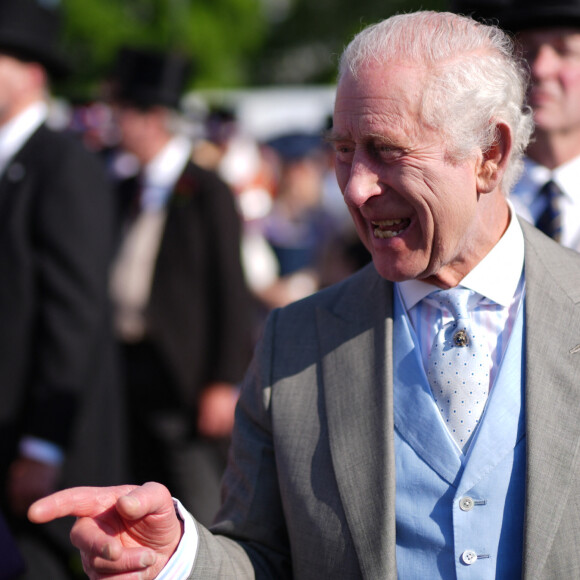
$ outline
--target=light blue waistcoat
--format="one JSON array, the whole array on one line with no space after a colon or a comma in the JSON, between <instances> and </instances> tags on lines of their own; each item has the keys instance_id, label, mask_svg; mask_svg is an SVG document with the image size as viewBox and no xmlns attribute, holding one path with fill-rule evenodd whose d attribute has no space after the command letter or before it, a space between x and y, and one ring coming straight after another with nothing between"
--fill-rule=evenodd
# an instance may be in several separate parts
<instances>
[{"instance_id":1,"label":"light blue waistcoat","mask_svg":"<svg viewBox=\"0 0 580 580\"><path fill-rule=\"evenodd\" d=\"M493 385L483 417L467 455L463 456L454 443L435 404L424 370L417 340L400 299L395 291L394 352L394 406L396 462L397 568L400 579L514 580L521 577L525 486L525 432L523 387L524 377L523 306L519 311L502 363Z\"/></svg>"}]
</instances>

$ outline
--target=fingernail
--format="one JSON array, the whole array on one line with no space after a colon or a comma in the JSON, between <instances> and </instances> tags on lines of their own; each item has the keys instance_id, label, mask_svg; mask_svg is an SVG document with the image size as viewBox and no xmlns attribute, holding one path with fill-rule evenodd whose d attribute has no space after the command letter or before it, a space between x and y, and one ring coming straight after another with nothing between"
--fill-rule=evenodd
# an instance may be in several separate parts
<instances>
[{"instance_id":1,"label":"fingernail","mask_svg":"<svg viewBox=\"0 0 580 580\"><path fill-rule=\"evenodd\" d=\"M146 568L154 564L156 558L154 553L148 552L149 553L142 554L140 558L140 564L142 568Z\"/></svg>"},{"instance_id":2,"label":"fingernail","mask_svg":"<svg viewBox=\"0 0 580 580\"><path fill-rule=\"evenodd\" d=\"M132 496L126 496L124 501L126 502L125 504L125 508L136 509L140 506L138 499Z\"/></svg>"}]
</instances>

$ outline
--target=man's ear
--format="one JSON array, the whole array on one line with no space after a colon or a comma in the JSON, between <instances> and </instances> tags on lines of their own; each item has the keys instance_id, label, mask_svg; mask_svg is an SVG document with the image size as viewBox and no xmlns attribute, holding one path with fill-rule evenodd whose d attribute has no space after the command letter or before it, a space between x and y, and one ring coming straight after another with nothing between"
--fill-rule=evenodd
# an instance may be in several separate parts
<instances>
[{"instance_id":1,"label":"man's ear","mask_svg":"<svg viewBox=\"0 0 580 580\"><path fill-rule=\"evenodd\" d=\"M511 155L513 141L511 128L505 122L497 122L495 129L496 135L494 141L487 151L483 151L480 163L477 168L476 179L476 184L478 193L490 193L498 187L501 182Z\"/></svg>"}]
</instances>

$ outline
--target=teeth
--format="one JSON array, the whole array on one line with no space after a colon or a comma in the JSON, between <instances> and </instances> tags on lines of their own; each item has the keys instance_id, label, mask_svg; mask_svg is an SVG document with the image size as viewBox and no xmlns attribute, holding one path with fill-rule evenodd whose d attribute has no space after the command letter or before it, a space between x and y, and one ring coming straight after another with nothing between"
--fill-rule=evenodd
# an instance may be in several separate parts
<instances>
[{"instance_id":1,"label":"teeth","mask_svg":"<svg viewBox=\"0 0 580 580\"><path fill-rule=\"evenodd\" d=\"M398 236L403 230L399 231L387 230L381 230L377 228L374 232L375 237L383 239L390 238L392 238Z\"/></svg>"},{"instance_id":2,"label":"teeth","mask_svg":"<svg viewBox=\"0 0 580 580\"><path fill-rule=\"evenodd\" d=\"M395 237L401 234L406 228L408 224L408 220L400 219L386 219L388 220L373 221L371 222L374 227L375 225L374 232L375 237L382 239L391 238ZM405 226L396 230L388 229L381 229L384 228L389 228L395 226L399 226L402 224Z\"/></svg>"},{"instance_id":3,"label":"teeth","mask_svg":"<svg viewBox=\"0 0 580 580\"><path fill-rule=\"evenodd\" d=\"M376 226L383 227L397 225L401 224L403 220L399 219L395 219L393 220L389 220L373 221L372 224Z\"/></svg>"}]
</instances>

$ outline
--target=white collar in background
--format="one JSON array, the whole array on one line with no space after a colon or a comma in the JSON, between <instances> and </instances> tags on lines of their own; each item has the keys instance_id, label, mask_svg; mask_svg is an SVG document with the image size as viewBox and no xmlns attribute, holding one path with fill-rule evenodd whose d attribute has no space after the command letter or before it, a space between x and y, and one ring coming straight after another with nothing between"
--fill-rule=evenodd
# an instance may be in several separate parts
<instances>
[{"instance_id":1,"label":"white collar in background","mask_svg":"<svg viewBox=\"0 0 580 580\"><path fill-rule=\"evenodd\" d=\"M162 187L172 187L180 176L191 156L192 147L189 139L183 136L174 136L166 145L144 168L144 178L145 186Z\"/></svg>"},{"instance_id":2,"label":"white collar in background","mask_svg":"<svg viewBox=\"0 0 580 580\"><path fill-rule=\"evenodd\" d=\"M580 182L577 177L580 173L580 155L571 160L552 170L528 158L525 158L525 169L521 179L517 186L518 190L524 188L535 193L550 179L554 180L564 194L564 195L580 203Z\"/></svg>"},{"instance_id":3,"label":"white collar in background","mask_svg":"<svg viewBox=\"0 0 580 580\"><path fill-rule=\"evenodd\" d=\"M510 209L510 222L506 231L499 241L476 267L466 276L461 280L460 285L470 289L497 303L506 306L510 305L521 277L524 261L524 241L523 234L512 205L508 202ZM430 293L440 288L418 280L410 280L397 284L406 307L407 311L409 310Z\"/></svg>"},{"instance_id":4,"label":"white collar in background","mask_svg":"<svg viewBox=\"0 0 580 580\"><path fill-rule=\"evenodd\" d=\"M47 118L48 114L48 108L46 103L40 101L30 106L23 111L0 128L0 172L2 172L8 162L23 145L28 139Z\"/></svg>"},{"instance_id":5,"label":"white collar in background","mask_svg":"<svg viewBox=\"0 0 580 580\"><path fill-rule=\"evenodd\" d=\"M157 155L154 159L145 166L143 173L143 190L141 200L141 208L148 211L159 211L165 206L174 187L181 175L191 155L192 148L191 143L186 137L175 135Z\"/></svg>"}]
</instances>

